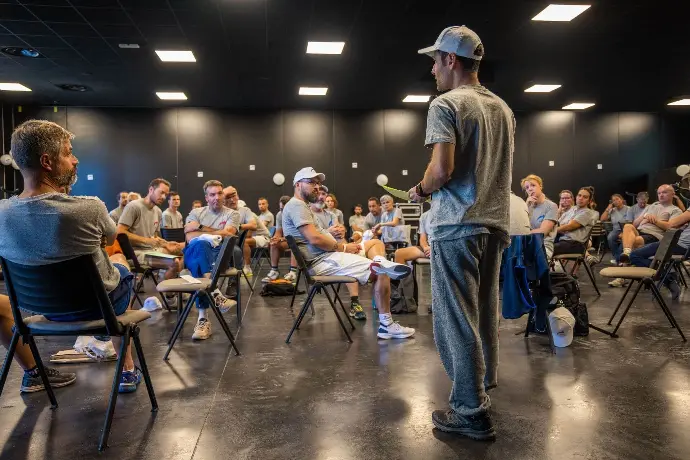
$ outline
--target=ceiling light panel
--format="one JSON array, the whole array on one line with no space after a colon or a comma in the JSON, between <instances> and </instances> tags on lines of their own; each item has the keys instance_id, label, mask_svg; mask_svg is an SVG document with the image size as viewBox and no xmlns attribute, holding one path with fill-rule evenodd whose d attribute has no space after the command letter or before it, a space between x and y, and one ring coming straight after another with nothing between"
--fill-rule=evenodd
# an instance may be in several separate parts
<instances>
[{"instance_id":1,"label":"ceiling light panel","mask_svg":"<svg viewBox=\"0 0 690 460\"><path fill-rule=\"evenodd\" d=\"M562 109L565 110L583 110L591 107L595 105L595 103L587 102L575 102L570 104L563 107Z\"/></svg>"},{"instance_id":2,"label":"ceiling light panel","mask_svg":"<svg viewBox=\"0 0 690 460\"><path fill-rule=\"evenodd\" d=\"M682 99L675 101L668 104L670 106L690 106L690 99Z\"/></svg>"},{"instance_id":3,"label":"ceiling light panel","mask_svg":"<svg viewBox=\"0 0 690 460\"><path fill-rule=\"evenodd\" d=\"M25 92L32 91L31 89L21 84L17 83L0 83L0 90L5 91L21 91Z\"/></svg>"},{"instance_id":4,"label":"ceiling light panel","mask_svg":"<svg viewBox=\"0 0 690 460\"><path fill-rule=\"evenodd\" d=\"M184 92L156 92L156 95L162 100L187 100L187 97Z\"/></svg>"},{"instance_id":5,"label":"ceiling light panel","mask_svg":"<svg viewBox=\"0 0 690 460\"><path fill-rule=\"evenodd\" d=\"M308 42L307 51L306 49L307 54L342 54L343 49L345 45L345 42L313 42Z\"/></svg>"},{"instance_id":6,"label":"ceiling light panel","mask_svg":"<svg viewBox=\"0 0 690 460\"><path fill-rule=\"evenodd\" d=\"M570 21L591 7L591 5L574 5L554 4L550 4L531 20L538 21L565 22Z\"/></svg>"},{"instance_id":7,"label":"ceiling light panel","mask_svg":"<svg viewBox=\"0 0 690 460\"><path fill-rule=\"evenodd\" d=\"M526 89L525 88L525 92L532 93L546 93L551 92L561 87L561 85L540 84L536 84L531 87Z\"/></svg>"},{"instance_id":8,"label":"ceiling light panel","mask_svg":"<svg viewBox=\"0 0 690 460\"><path fill-rule=\"evenodd\" d=\"M196 62L196 59L192 51L186 50L156 50L155 52L163 62Z\"/></svg>"},{"instance_id":9,"label":"ceiling light panel","mask_svg":"<svg viewBox=\"0 0 690 460\"><path fill-rule=\"evenodd\" d=\"M326 87L300 87L299 90L299 95L314 96L323 96L327 94L328 88Z\"/></svg>"},{"instance_id":10,"label":"ceiling light panel","mask_svg":"<svg viewBox=\"0 0 690 460\"><path fill-rule=\"evenodd\" d=\"M428 102L431 97L432 96L426 95L407 95L403 100L403 102L408 103L424 103Z\"/></svg>"}]
</instances>

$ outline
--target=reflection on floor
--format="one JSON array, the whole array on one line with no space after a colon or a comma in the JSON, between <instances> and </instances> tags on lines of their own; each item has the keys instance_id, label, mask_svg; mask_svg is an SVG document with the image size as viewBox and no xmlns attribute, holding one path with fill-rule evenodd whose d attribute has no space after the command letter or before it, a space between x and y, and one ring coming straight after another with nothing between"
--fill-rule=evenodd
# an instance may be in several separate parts
<instances>
[{"instance_id":1,"label":"reflection on floor","mask_svg":"<svg viewBox=\"0 0 690 460\"><path fill-rule=\"evenodd\" d=\"M145 389L119 397L109 449L98 456L97 446L113 364L64 365L65 369L79 373L76 385L56 391L60 408L51 412L45 393L19 396L21 373L14 365L0 401L0 458L9 460L94 458L135 459L451 459L455 458L528 459L610 458L621 459L688 459L690 437L686 435L690 413L690 345L683 344L649 294L643 292L620 330L619 340L595 332L551 356L546 337L515 335L526 321L501 321L500 384L491 394L498 439L489 445L446 435L432 429L431 410L445 407L450 384L438 359L433 340L432 319L426 312L429 303L428 272L423 272L420 314L397 317L403 324L418 328L414 339L402 341L377 341L376 333L377 316L371 313L371 288L364 288L361 298L369 319L357 323L353 344L348 344L324 298L317 296L316 317L309 315L289 346L283 343L299 306L289 309L290 298L251 297L237 339L242 355L236 358L217 323L211 340L197 344L191 340L194 312L167 364L162 358L176 315L158 312L143 328L143 340L161 411L152 418ZM624 289L610 288L599 278L603 296L597 299L588 281L582 282L583 300L588 304L591 321L603 326ZM690 293L671 307L684 330L690 335ZM72 345L72 339L51 339L38 342L44 356ZM232 313L226 314L234 330L239 329Z\"/></svg>"}]
</instances>

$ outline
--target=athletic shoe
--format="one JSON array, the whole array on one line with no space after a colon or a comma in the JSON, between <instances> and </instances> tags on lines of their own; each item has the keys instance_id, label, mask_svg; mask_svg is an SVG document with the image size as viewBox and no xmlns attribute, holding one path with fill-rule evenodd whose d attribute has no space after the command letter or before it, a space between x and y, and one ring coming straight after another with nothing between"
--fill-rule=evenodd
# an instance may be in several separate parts
<instances>
[{"instance_id":1,"label":"athletic shoe","mask_svg":"<svg viewBox=\"0 0 690 460\"><path fill-rule=\"evenodd\" d=\"M76 380L76 374L72 373L61 373L55 369L50 367L44 367L50 384L52 388L59 388L67 386L74 383ZM46 390L43 381L38 373L34 376L31 375L25 372L20 389L20 393L31 393Z\"/></svg>"},{"instance_id":2,"label":"athletic shoe","mask_svg":"<svg viewBox=\"0 0 690 460\"><path fill-rule=\"evenodd\" d=\"M629 265L630 263L630 257L629 253L625 253L625 252L621 254L619 258L619 261L621 265Z\"/></svg>"},{"instance_id":3,"label":"athletic shoe","mask_svg":"<svg viewBox=\"0 0 690 460\"><path fill-rule=\"evenodd\" d=\"M411 273L411 267L405 264L401 264L390 261L382 256L375 256L371 265L371 270L378 274L383 274L388 276L395 281L406 277Z\"/></svg>"},{"instance_id":4,"label":"athletic shoe","mask_svg":"<svg viewBox=\"0 0 690 460\"><path fill-rule=\"evenodd\" d=\"M614 265L618 264L617 263L615 259L611 259L610 262L610 264Z\"/></svg>"},{"instance_id":5,"label":"athletic shoe","mask_svg":"<svg viewBox=\"0 0 690 460\"><path fill-rule=\"evenodd\" d=\"M279 271L277 270L271 269L267 276L262 279L262 283L268 283L275 280L279 278Z\"/></svg>"},{"instance_id":6,"label":"athletic shoe","mask_svg":"<svg viewBox=\"0 0 690 460\"><path fill-rule=\"evenodd\" d=\"M211 294L213 298L216 305L222 313L226 313L234 306L234 302L230 299L222 294L220 290L216 288Z\"/></svg>"},{"instance_id":7,"label":"athletic shoe","mask_svg":"<svg viewBox=\"0 0 690 460\"><path fill-rule=\"evenodd\" d=\"M164 294L165 298L166 301L169 307L177 307L177 295L175 294Z\"/></svg>"},{"instance_id":8,"label":"athletic shoe","mask_svg":"<svg viewBox=\"0 0 690 460\"><path fill-rule=\"evenodd\" d=\"M296 281L297 277L297 273L296 271L290 270L284 277L285 280L289 281L294 284Z\"/></svg>"},{"instance_id":9,"label":"athletic shoe","mask_svg":"<svg viewBox=\"0 0 690 460\"><path fill-rule=\"evenodd\" d=\"M192 336L192 340L205 340L209 338L212 334L211 329L211 323L207 319L203 318L198 320L197 324L195 325L194 332Z\"/></svg>"},{"instance_id":10,"label":"athletic shoe","mask_svg":"<svg viewBox=\"0 0 690 460\"><path fill-rule=\"evenodd\" d=\"M676 280L671 280L667 285L667 286L671 292L672 296L672 300L678 300L680 296L681 292L680 286Z\"/></svg>"},{"instance_id":11,"label":"athletic shoe","mask_svg":"<svg viewBox=\"0 0 690 460\"><path fill-rule=\"evenodd\" d=\"M608 283L609 286L612 287L624 287L626 284L626 280L622 278L616 278Z\"/></svg>"},{"instance_id":12,"label":"athletic shoe","mask_svg":"<svg viewBox=\"0 0 690 460\"><path fill-rule=\"evenodd\" d=\"M585 260L586 258L586 263L591 267L592 267L599 262L599 259L593 255L587 254Z\"/></svg>"},{"instance_id":13,"label":"athletic shoe","mask_svg":"<svg viewBox=\"0 0 690 460\"><path fill-rule=\"evenodd\" d=\"M350 309L350 316L353 317L358 320L365 320L366 316L361 305L359 303L355 302L351 302Z\"/></svg>"},{"instance_id":14,"label":"athletic shoe","mask_svg":"<svg viewBox=\"0 0 690 460\"><path fill-rule=\"evenodd\" d=\"M143 373L139 368L135 367L135 369L131 371L123 371L119 385L118 393L130 393L135 392L137 388L139 383L141 383L143 377Z\"/></svg>"},{"instance_id":15,"label":"athletic shoe","mask_svg":"<svg viewBox=\"0 0 690 460\"><path fill-rule=\"evenodd\" d=\"M432 421L435 427L444 432L458 434L468 437L475 440L495 440L495 432L492 421L489 415L485 414L472 416L463 416L451 409L447 410L435 410L432 414Z\"/></svg>"},{"instance_id":16,"label":"athletic shoe","mask_svg":"<svg viewBox=\"0 0 690 460\"><path fill-rule=\"evenodd\" d=\"M381 322L378 329L377 336L382 339L398 339L407 338L413 336L415 332L415 329L401 326L400 324L394 321L390 324L386 326Z\"/></svg>"},{"instance_id":17,"label":"athletic shoe","mask_svg":"<svg viewBox=\"0 0 690 460\"><path fill-rule=\"evenodd\" d=\"M253 272L250 266L246 266L243 268L243 272L247 277L253 276Z\"/></svg>"}]
</instances>

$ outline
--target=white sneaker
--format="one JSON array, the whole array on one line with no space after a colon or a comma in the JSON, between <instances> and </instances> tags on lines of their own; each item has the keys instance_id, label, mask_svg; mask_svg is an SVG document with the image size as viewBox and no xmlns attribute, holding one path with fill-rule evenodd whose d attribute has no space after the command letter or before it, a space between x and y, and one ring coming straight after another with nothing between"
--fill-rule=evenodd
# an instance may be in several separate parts
<instances>
[{"instance_id":1,"label":"white sneaker","mask_svg":"<svg viewBox=\"0 0 690 460\"><path fill-rule=\"evenodd\" d=\"M399 339L411 337L415 334L415 329L401 326L400 324L394 321L390 324L386 326L382 323L379 323L379 326L377 334L378 338L385 339Z\"/></svg>"},{"instance_id":2,"label":"white sneaker","mask_svg":"<svg viewBox=\"0 0 690 460\"><path fill-rule=\"evenodd\" d=\"M166 301L169 307L177 307L177 295L173 294L164 294Z\"/></svg>"},{"instance_id":3,"label":"white sneaker","mask_svg":"<svg viewBox=\"0 0 690 460\"><path fill-rule=\"evenodd\" d=\"M225 313L229 311L232 307L236 305L236 302L224 296L219 289L217 289L211 293L216 305L219 309L221 313Z\"/></svg>"},{"instance_id":4,"label":"white sneaker","mask_svg":"<svg viewBox=\"0 0 690 460\"><path fill-rule=\"evenodd\" d=\"M626 284L626 280L621 278L616 278L608 283L609 286L612 287L624 287Z\"/></svg>"},{"instance_id":5,"label":"white sneaker","mask_svg":"<svg viewBox=\"0 0 690 460\"><path fill-rule=\"evenodd\" d=\"M390 261L382 256L375 256L371 265L372 270L376 273L388 275L391 279L398 280L407 277L411 272L411 267L405 264L401 264Z\"/></svg>"},{"instance_id":6,"label":"white sneaker","mask_svg":"<svg viewBox=\"0 0 690 460\"><path fill-rule=\"evenodd\" d=\"M279 271L272 269L271 269L267 276L262 279L263 284L264 283L268 283L275 280L279 278Z\"/></svg>"},{"instance_id":7,"label":"white sneaker","mask_svg":"<svg viewBox=\"0 0 690 460\"><path fill-rule=\"evenodd\" d=\"M617 263L615 259L611 259L610 262L610 264L614 265L618 264Z\"/></svg>"},{"instance_id":8,"label":"white sneaker","mask_svg":"<svg viewBox=\"0 0 690 460\"><path fill-rule=\"evenodd\" d=\"M284 276L284 279L293 283L297 282L296 281L297 276L296 272L295 272L291 270Z\"/></svg>"},{"instance_id":9,"label":"white sneaker","mask_svg":"<svg viewBox=\"0 0 690 460\"><path fill-rule=\"evenodd\" d=\"M249 276L253 276L253 272L250 266L244 266L243 271L244 274L249 277Z\"/></svg>"},{"instance_id":10,"label":"white sneaker","mask_svg":"<svg viewBox=\"0 0 690 460\"><path fill-rule=\"evenodd\" d=\"M211 322L204 318L199 320L195 326L194 331L192 338L194 340L205 340L209 338L212 334L211 329Z\"/></svg>"}]
</instances>

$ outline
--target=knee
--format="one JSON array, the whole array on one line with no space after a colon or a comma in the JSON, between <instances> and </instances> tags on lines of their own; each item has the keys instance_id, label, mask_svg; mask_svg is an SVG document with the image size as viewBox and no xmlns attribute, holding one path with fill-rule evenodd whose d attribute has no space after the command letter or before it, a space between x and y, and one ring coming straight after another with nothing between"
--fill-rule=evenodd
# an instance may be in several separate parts
<instances>
[{"instance_id":1,"label":"knee","mask_svg":"<svg viewBox=\"0 0 690 460\"><path fill-rule=\"evenodd\" d=\"M622 233L626 233L635 232L635 228L634 225L630 224L626 224L623 229Z\"/></svg>"},{"instance_id":2,"label":"knee","mask_svg":"<svg viewBox=\"0 0 690 460\"><path fill-rule=\"evenodd\" d=\"M8 319L13 320L10 303L9 297L5 295L0 295L0 320L6 320Z\"/></svg>"}]
</instances>

